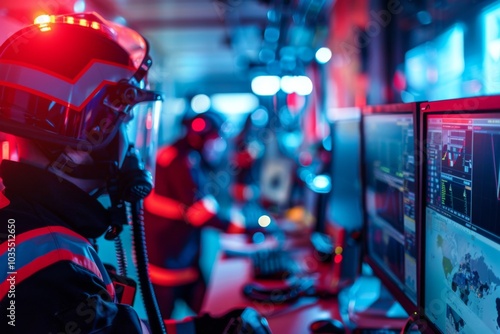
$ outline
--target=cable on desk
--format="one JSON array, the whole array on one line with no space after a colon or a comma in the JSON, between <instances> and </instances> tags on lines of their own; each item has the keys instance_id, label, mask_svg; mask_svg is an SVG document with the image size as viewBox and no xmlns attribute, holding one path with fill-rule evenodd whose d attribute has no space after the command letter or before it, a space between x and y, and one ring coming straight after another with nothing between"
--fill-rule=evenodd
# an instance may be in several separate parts
<instances>
[{"instance_id":1,"label":"cable on desk","mask_svg":"<svg viewBox=\"0 0 500 334\"><path fill-rule=\"evenodd\" d=\"M401 328L400 334L408 334L413 326L417 326L420 330L421 321L423 320L418 313L419 312L413 312L408 318L405 324L402 329Z\"/></svg>"}]
</instances>

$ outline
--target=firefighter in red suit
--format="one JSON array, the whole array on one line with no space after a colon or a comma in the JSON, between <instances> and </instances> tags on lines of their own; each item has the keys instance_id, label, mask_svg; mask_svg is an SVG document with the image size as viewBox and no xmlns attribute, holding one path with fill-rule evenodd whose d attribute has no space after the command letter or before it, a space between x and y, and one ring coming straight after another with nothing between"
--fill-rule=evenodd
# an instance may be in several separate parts
<instances>
[{"instance_id":1,"label":"firefighter in red suit","mask_svg":"<svg viewBox=\"0 0 500 334\"><path fill-rule=\"evenodd\" d=\"M146 152L153 147L152 128L161 95L146 89L146 77L151 63L146 40L135 31L108 21L93 12L72 15L48 16L44 20L20 30L0 46L0 132L8 133L15 145L19 161L2 160L0 171L6 189L0 193L0 307L2 311L0 333L147 333L156 328L143 322L131 306L121 303L114 283L98 255L95 239L128 220L121 218L125 208L112 203L122 203L123 191L136 176L147 181L147 175L142 168L127 170L125 161L136 152ZM176 333L241 333L240 329L225 332L229 323L238 323L258 333L269 333L265 320L250 309L237 309L217 318L207 314L180 322L159 320L161 332ZM99 199L107 195L113 205L106 208Z\"/></svg>"},{"instance_id":2,"label":"firefighter in red suit","mask_svg":"<svg viewBox=\"0 0 500 334\"><path fill-rule=\"evenodd\" d=\"M221 116L211 111L192 117L186 117L182 123L184 133L173 144L162 147L158 152L155 179L155 190L144 200L146 236L149 251L150 275L162 313L169 317L174 308L175 300L182 299L196 313L200 310L206 287L206 281L199 266L202 228L211 227L231 233L244 233L243 222L221 218L219 203L210 191L214 187L219 187L213 179L217 172L216 167L222 155L220 149L226 144L219 133L222 122Z\"/></svg>"}]
</instances>

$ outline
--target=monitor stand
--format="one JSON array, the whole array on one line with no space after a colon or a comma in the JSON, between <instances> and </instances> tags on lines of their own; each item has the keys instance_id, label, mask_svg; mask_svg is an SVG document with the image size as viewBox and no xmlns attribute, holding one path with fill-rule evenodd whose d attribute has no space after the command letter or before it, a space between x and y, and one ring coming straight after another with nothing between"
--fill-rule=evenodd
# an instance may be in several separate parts
<instances>
[{"instance_id":1,"label":"monitor stand","mask_svg":"<svg viewBox=\"0 0 500 334\"><path fill-rule=\"evenodd\" d=\"M367 328L374 329L382 328L387 329L401 329L408 318L408 314L398 302L393 297L376 276L359 276L352 285L342 290L339 294L339 309L342 316L343 320L349 327L359 329Z\"/></svg>"}]
</instances>

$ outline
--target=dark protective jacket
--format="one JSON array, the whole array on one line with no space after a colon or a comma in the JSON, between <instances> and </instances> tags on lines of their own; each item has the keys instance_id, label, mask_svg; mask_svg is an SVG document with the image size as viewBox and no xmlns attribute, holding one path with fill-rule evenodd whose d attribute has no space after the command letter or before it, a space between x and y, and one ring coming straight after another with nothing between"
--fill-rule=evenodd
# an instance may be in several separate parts
<instances>
[{"instance_id":1,"label":"dark protective jacket","mask_svg":"<svg viewBox=\"0 0 500 334\"><path fill-rule=\"evenodd\" d=\"M108 212L99 202L74 185L48 172L25 164L9 161L2 161L0 174L6 187L4 194L0 193L2 206L0 210L0 277L1 316L0 333L142 333L139 317L130 306L115 303L114 288L94 248L87 239L97 238L105 232Z\"/></svg>"}]
</instances>

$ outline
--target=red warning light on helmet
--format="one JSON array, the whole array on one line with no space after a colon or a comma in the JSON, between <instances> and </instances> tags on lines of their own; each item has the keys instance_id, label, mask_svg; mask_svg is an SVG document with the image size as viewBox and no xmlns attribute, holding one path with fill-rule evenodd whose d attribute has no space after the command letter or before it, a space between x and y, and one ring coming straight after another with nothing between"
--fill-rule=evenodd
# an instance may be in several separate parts
<instances>
[{"instance_id":1,"label":"red warning light on helmet","mask_svg":"<svg viewBox=\"0 0 500 334\"><path fill-rule=\"evenodd\" d=\"M106 26L98 16L94 15L84 14L72 16L64 15L59 16L43 14L38 16L34 19L34 24L39 26L39 28L42 32L51 31L51 24L57 23L61 23L74 25L78 25L84 27L91 28L102 32L113 38L115 33L112 28Z\"/></svg>"},{"instance_id":2,"label":"red warning light on helmet","mask_svg":"<svg viewBox=\"0 0 500 334\"><path fill-rule=\"evenodd\" d=\"M74 17L70 16L66 17L63 20L64 23L70 24L74 24Z\"/></svg>"},{"instance_id":3,"label":"red warning light on helmet","mask_svg":"<svg viewBox=\"0 0 500 334\"><path fill-rule=\"evenodd\" d=\"M194 120L191 125L193 131L200 132L204 130L206 126L206 122L202 118L198 118Z\"/></svg>"},{"instance_id":4,"label":"red warning light on helmet","mask_svg":"<svg viewBox=\"0 0 500 334\"><path fill-rule=\"evenodd\" d=\"M56 17L49 15L45 14L37 16L34 20L34 24L45 24L49 23L54 22L55 18Z\"/></svg>"},{"instance_id":5,"label":"red warning light on helmet","mask_svg":"<svg viewBox=\"0 0 500 334\"><path fill-rule=\"evenodd\" d=\"M50 31L51 29L51 27L49 25L49 23L54 23L55 21L55 17L54 15L50 15L44 14L45 15L40 15L35 18L34 20L34 24L37 24L42 32Z\"/></svg>"}]
</instances>

